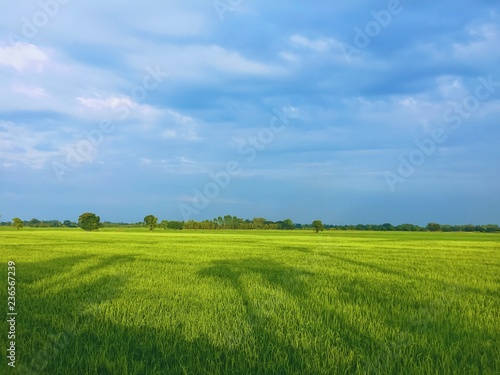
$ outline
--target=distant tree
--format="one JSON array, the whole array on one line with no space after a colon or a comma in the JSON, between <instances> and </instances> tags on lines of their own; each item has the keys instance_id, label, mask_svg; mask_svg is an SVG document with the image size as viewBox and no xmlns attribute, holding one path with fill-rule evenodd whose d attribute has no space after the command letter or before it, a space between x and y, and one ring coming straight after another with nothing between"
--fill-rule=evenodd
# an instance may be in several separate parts
<instances>
[{"instance_id":1,"label":"distant tree","mask_svg":"<svg viewBox=\"0 0 500 375\"><path fill-rule=\"evenodd\" d=\"M441 231L441 225L436 223L428 223L426 227L427 230L434 232Z\"/></svg>"},{"instance_id":2,"label":"distant tree","mask_svg":"<svg viewBox=\"0 0 500 375\"><path fill-rule=\"evenodd\" d=\"M162 220L160 224L160 228L164 229L165 230L167 229L168 225L168 221L166 220Z\"/></svg>"},{"instance_id":3,"label":"distant tree","mask_svg":"<svg viewBox=\"0 0 500 375\"><path fill-rule=\"evenodd\" d=\"M493 233L500 232L500 227L498 225L494 224L489 224L488 226L487 224L485 228L487 233Z\"/></svg>"},{"instance_id":4,"label":"distant tree","mask_svg":"<svg viewBox=\"0 0 500 375\"><path fill-rule=\"evenodd\" d=\"M275 224L273 221L267 220L263 223L263 228L266 229L277 229L278 225L279 224Z\"/></svg>"},{"instance_id":5,"label":"distant tree","mask_svg":"<svg viewBox=\"0 0 500 375\"><path fill-rule=\"evenodd\" d=\"M232 225L233 219L231 215L225 215L223 219L224 225L224 229L231 229L232 227Z\"/></svg>"},{"instance_id":6,"label":"distant tree","mask_svg":"<svg viewBox=\"0 0 500 375\"><path fill-rule=\"evenodd\" d=\"M12 222L15 228L19 230L19 229L23 228L23 222L19 217L18 219L17 217L12 219Z\"/></svg>"},{"instance_id":7,"label":"distant tree","mask_svg":"<svg viewBox=\"0 0 500 375\"><path fill-rule=\"evenodd\" d=\"M73 225L73 223L69 220L64 220L63 225L67 227L72 227Z\"/></svg>"},{"instance_id":8,"label":"distant tree","mask_svg":"<svg viewBox=\"0 0 500 375\"><path fill-rule=\"evenodd\" d=\"M233 229L237 229L240 228L244 221L242 218L238 218L237 216L233 216L232 221L232 227Z\"/></svg>"},{"instance_id":9,"label":"distant tree","mask_svg":"<svg viewBox=\"0 0 500 375\"><path fill-rule=\"evenodd\" d=\"M454 226L445 224L441 226L441 230L444 232L451 232L456 231L456 228Z\"/></svg>"},{"instance_id":10,"label":"distant tree","mask_svg":"<svg viewBox=\"0 0 500 375\"><path fill-rule=\"evenodd\" d=\"M189 220L185 223L184 228L185 229L199 229L199 223L193 220Z\"/></svg>"},{"instance_id":11,"label":"distant tree","mask_svg":"<svg viewBox=\"0 0 500 375\"><path fill-rule=\"evenodd\" d=\"M296 226L291 219L285 219L283 222L284 227L285 225L285 229L294 230L296 229Z\"/></svg>"},{"instance_id":12,"label":"distant tree","mask_svg":"<svg viewBox=\"0 0 500 375\"><path fill-rule=\"evenodd\" d=\"M412 224L400 224L402 225L398 225L395 229L398 231L415 231L415 226Z\"/></svg>"},{"instance_id":13,"label":"distant tree","mask_svg":"<svg viewBox=\"0 0 500 375\"><path fill-rule=\"evenodd\" d=\"M34 218L30 220L28 224L31 227L39 227L41 222L41 221L35 218Z\"/></svg>"},{"instance_id":14,"label":"distant tree","mask_svg":"<svg viewBox=\"0 0 500 375\"><path fill-rule=\"evenodd\" d=\"M59 227L62 225L60 221L56 220L49 220L45 221L41 221L39 225L41 227Z\"/></svg>"},{"instance_id":15,"label":"distant tree","mask_svg":"<svg viewBox=\"0 0 500 375\"><path fill-rule=\"evenodd\" d=\"M79 227L84 230L87 231L97 230L101 226L100 221L100 217L92 213L87 212L79 216L78 223Z\"/></svg>"},{"instance_id":16,"label":"distant tree","mask_svg":"<svg viewBox=\"0 0 500 375\"><path fill-rule=\"evenodd\" d=\"M167 227L170 229L182 230L184 227L184 222L176 221L168 221Z\"/></svg>"},{"instance_id":17,"label":"distant tree","mask_svg":"<svg viewBox=\"0 0 500 375\"><path fill-rule=\"evenodd\" d=\"M478 232L484 232L486 231L485 227L484 227L480 225L476 225L475 227L475 231Z\"/></svg>"},{"instance_id":18,"label":"distant tree","mask_svg":"<svg viewBox=\"0 0 500 375\"><path fill-rule=\"evenodd\" d=\"M253 218L252 223L253 221L253 228L256 229L262 229L264 226L265 221L266 223L266 219L261 217L256 217L258 218Z\"/></svg>"},{"instance_id":19,"label":"distant tree","mask_svg":"<svg viewBox=\"0 0 500 375\"><path fill-rule=\"evenodd\" d=\"M295 226L291 219L285 219L281 224L282 229L288 230L292 230L295 229Z\"/></svg>"},{"instance_id":20,"label":"distant tree","mask_svg":"<svg viewBox=\"0 0 500 375\"><path fill-rule=\"evenodd\" d=\"M323 224L321 220L315 220L314 222L313 220L312 226L315 232L317 233L324 230L324 228Z\"/></svg>"},{"instance_id":21,"label":"distant tree","mask_svg":"<svg viewBox=\"0 0 500 375\"><path fill-rule=\"evenodd\" d=\"M151 231L155 228L156 228L158 219L153 215L146 215L148 216L144 217L144 222L145 226L149 228L150 232Z\"/></svg>"},{"instance_id":22,"label":"distant tree","mask_svg":"<svg viewBox=\"0 0 500 375\"><path fill-rule=\"evenodd\" d=\"M213 222L213 227L214 229L218 229L219 227L218 221L217 218L215 218L211 221Z\"/></svg>"},{"instance_id":23,"label":"distant tree","mask_svg":"<svg viewBox=\"0 0 500 375\"><path fill-rule=\"evenodd\" d=\"M463 230L466 232L474 232L475 230L475 226L472 224L468 224L464 226Z\"/></svg>"},{"instance_id":24,"label":"distant tree","mask_svg":"<svg viewBox=\"0 0 500 375\"><path fill-rule=\"evenodd\" d=\"M383 229L381 230L390 231L394 231L395 229L393 225L389 223L385 223L383 224L382 225Z\"/></svg>"}]
</instances>

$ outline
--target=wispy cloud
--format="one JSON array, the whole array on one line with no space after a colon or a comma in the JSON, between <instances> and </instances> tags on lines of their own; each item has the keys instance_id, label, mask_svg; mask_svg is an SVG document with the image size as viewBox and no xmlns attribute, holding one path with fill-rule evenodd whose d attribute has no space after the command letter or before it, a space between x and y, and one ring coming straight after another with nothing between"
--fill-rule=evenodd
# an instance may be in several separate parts
<instances>
[{"instance_id":1,"label":"wispy cloud","mask_svg":"<svg viewBox=\"0 0 500 375\"><path fill-rule=\"evenodd\" d=\"M292 46L297 47L301 47L312 50L318 52L326 52L332 48L332 46L338 45L338 42L334 39L321 38L319 39L310 39L304 36L295 34L290 37L290 42Z\"/></svg>"},{"instance_id":2,"label":"wispy cloud","mask_svg":"<svg viewBox=\"0 0 500 375\"><path fill-rule=\"evenodd\" d=\"M0 47L0 66L4 66L12 68L20 72L27 70L35 70L38 72L42 71L45 63L49 60L49 55L44 51L35 45L27 43L18 42L13 45L11 45Z\"/></svg>"},{"instance_id":3,"label":"wispy cloud","mask_svg":"<svg viewBox=\"0 0 500 375\"><path fill-rule=\"evenodd\" d=\"M36 86L29 86L22 84L14 84L12 87L12 91L16 93L19 93L26 96L36 99L46 98L50 98L50 96L46 91L44 88Z\"/></svg>"},{"instance_id":4,"label":"wispy cloud","mask_svg":"<svg viewBox=\"0 0 500 375\"><path fill-rule=\"evenodd\" d=\"M476 61L479 59L483 61L488 61L492 58L500 56L500 52L497 47L500 43L500 29L497 25L489 24L482 24L478 25L472 25L467 28L467 32L469 37L469 40L465 42L456 42L451 45L455 56L458 58L468 60L472 58Z\"/></svg>"},{"instance_id":5,"label":"wispy cloud","mask_svg":"<svg viewBox=\"0 0 500 375\"><path fill-rule=\"evenodd\" d=\"M17 166L21 166L36 169L41 169L46 167L49 160L55 156L57 152L54 148L53 140L54 132L45 132L35 131L25 126L8 122L0 122L0 164L8 168Z\"/></svg>"},{"instance_id":6,"label":"wispy cloud","mask_svg":"<svg viewBox=\"0 0 500 375\"><path fill-rule=\"evenodd\" d=\"M268 63L254 60L244 56L239 52L234 50L230 50L216 44L202 45L198 44L178 45L169 44L154 47L159 49L146 58L135 55L129 57L133 66L143 66L152 61L157 61L167 71L171 74L172 79L213 79L215 73L217 76L224 75L230 75L268 76L281 73L281 68Z\"/></svg>"}]
</instances>

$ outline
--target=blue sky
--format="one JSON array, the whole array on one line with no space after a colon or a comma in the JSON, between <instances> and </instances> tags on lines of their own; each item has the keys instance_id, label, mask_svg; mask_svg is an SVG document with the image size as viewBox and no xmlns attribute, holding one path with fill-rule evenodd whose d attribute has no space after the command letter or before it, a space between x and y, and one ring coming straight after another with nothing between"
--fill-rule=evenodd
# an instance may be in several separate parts
<instances>
[{"instance_id":1,"label":"blue sky","mask_svg":"<svg viewBox=\"0 0 500 375\"><path fill-rule=\"evenodd\" d=\"M67 0L4 3L4 16L0 22L0 211L2 222L13 218L75 220L85 211L96 212L102 220L136 222L148 214L171 220L204 220L227 214L246 218L261 217L305 223L318 219L330 224L385 223L500 223L500 5L495 1L360 1L268 2L256 0L105 2L97 4Z\"/></svg>"}]
</instances>

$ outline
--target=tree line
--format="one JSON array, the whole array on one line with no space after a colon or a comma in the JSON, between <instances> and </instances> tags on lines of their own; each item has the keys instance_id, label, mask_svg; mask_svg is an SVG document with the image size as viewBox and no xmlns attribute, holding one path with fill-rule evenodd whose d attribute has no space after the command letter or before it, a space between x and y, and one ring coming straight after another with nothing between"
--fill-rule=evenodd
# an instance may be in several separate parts
<instances>
[{"instance_id":1,"label":"tree line","mask_svg":"<svg viewBox=\"0 0 500 375\"><path fill-rule=\"evenodd\" d=\"M220 229L272 229L289 230L311 228L318 232L325 229L320 220L316 220L311 224L301 225L303 224L294 224L291 219L285 219L281 221L274 222L261 217L250 220L228 215L224 217L220 216L211 220L207 220L199 221L191 220L184 222L162 220L158 225L158 219L153 215L149 215L144 218L143 224L152 231L156 228L167 229L215 230Z\"/></svg>"},{"instance_id":2,"label":"tree line","mask_svg":"<svg viewBox=\"0 0 500 375\"><path fill-rule=\"evenodd\" d=\"M386 223L381 225L365 225L361 224L355 225L326 225L325 228L337 230L347 230L370 231L404 231L421 232L425 231L438 232L472 232L493 233L500 232L500 226L495 224L479 225L468 224L464 225L454 225L434 223L429 223L424 227L412 224L403 224L395 226L389 223Z\"/></svg>"},{"instance_id":3,"label":"tree line","mask_svg":"<svg viewBox=\"0 0 500 375\"><path fill-rule=\"evenodd\" d=\"M164 220L160 221L153 215L146 215L142 221L134 223L119 222L115 223L107 221L101 222L100 217L93 213L88 212L81 215L76 222L69 220L60 221L56 220L40 220L33 218L27 222L15 217L11 222L0 222L0 226L13 226L18 229L25 227L42 228L53 228L58 227L79 228L90 231L105 227L144 227L150 230L160 229L167 230L204 230L237 229L250 230L254 229L281 230L313 230L317 232L324 230L347 230L370 231L408 231L415 232L430 231L435 232L439 231L446 232L472 232L493 233L500 232L500 228L497 224L479 225L468 224L464 225L452 225L433 223L429 223L424 227L412 224L403 224L394 226L389 223L380 224L336 225L323 224L321 220L316 220L310 224L293 223L291 219L286 219L279 221L272 221L262 217L258 217L251 220L229 215L220 216L211 220L196 221L192 220L186 221Z\"/></svg>"}]
</instances>

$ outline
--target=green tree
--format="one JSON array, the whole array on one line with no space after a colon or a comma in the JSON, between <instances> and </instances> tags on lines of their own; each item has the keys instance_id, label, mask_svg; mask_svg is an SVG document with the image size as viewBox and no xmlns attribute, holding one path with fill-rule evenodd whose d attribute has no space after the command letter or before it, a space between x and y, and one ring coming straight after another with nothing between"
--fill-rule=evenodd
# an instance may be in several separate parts
<instances>
[{"instance_id":1,"label":"green tree","mask_svg":"<svg viewBox=\"0 0 500 375\"><path fill-rule=\"evenodd\" d=\"M385 223L382 225L383 229L381 230L390 231L394 231L395 229L393 225L389 223Z\"/></svg>"},{"instance_id":2,"label":"green tree","mask_svg":"<svg viewBox=\"0 0 500 375\"><path fill-rule=\"evenodd\" d=\"M324 230L324 228L323 224L321 220L315 220L314 222L313 220L312 226L315 232L317 233Z\"/></svg>"},{"instance_id":3,"label":"green tree","mask_svg":"<svg viewBox=\"0 0 500 375\"><path fill-rule=\"evenodd\" d=\"M487 224L485 228L487 233L493 233L500 232L500 227L498 225L494 224L489 224L488 226Z\"/></svg>"},{"instance_id":4,"label":"green tree","mask_svg":"<svg viewBox=\"0 0 500 375\"><path fill-rule=\"evenodd\" d=\"M407 231L416 231L415 225L411 224L402 224L396 228L398 229L396 230Z\"/></svg>"},{"instance_id":5,"label":"green tree","mask_svg":"<svg viewBox=\"0 0 500 375\"><path fill-rule=\"evenodd\" d=\"M84 230L87 231L97 230L101 226L100 221L100 217L92 213L87 212L79 216L78 223L79 227Z\"/></svg>"},{"instance_id":6,"label":"green tree","mask_svg":"<svg viewBox=\"0 0 500 375\"><path fill-rule=\"evenodd\" d=\"M182 230L184 227L184 222L176 221L168 221L167 228L168 226L168 229Z\"/></svg>"},{"instance_id":7,"label":"green tree","mask_svg":"<svg viewBox=\"0 0 500 375\"><path fill-rule=\"evenodd\" d=\"M281 224L282 229L288 230L292 230L295 229L295 226L291 219L285 219Z\"/></svg>"},{"instance_id":8,"label":"green tree","mask_svg":"<svg viewBox=\"0 0 500 375\"><path fill-rule=\"evenodd\" d=\"M454 226L445 224L441 226L441 230L444 232L451 232L455 231L455 227Z\"/></svg>"},{"instance_id":9,"label":"green tree","mask_svg":"<svg viewBox=\"0 0 500 375\"><path fill-rule=\"evenodd\" d=\"M260 229L264 228L264 224L266 221L266 219L261 217L256 217L258 218L253 218L253 223L254 229Z\"/></svg>"},{"instance_id":10,"label":"green tree","mask_svg":"<svg viewBox=\"0 0 500 375\"><path fill-rule=\"evenodd\" d=\"M19 217L18 219L17 217L12 219L12 222L15 228L19 230L19 229L23 228L23 222Z\"/></svg>"},{"instance_id":11,"label":"green tree","mask_svg":"<svg viewBox=\"0 0 500 375\"><path fill-rule=\"evenodd\" d=\"M41 223L41 221L35 218L34 218L30 220L28 224L31 227L39 227Z\"/></svg>"},{"instance_id":12,"label":"green tree","mask_svg":"<svg viewBox=\"0 0 500 375\"><path fill-rule=\"evenodd\" d=\"M233 219L231 215L225 215L223 219L224 221L224 229L232 229L232 225Z\"/></svg>"},{"instance_id":13,"label":"green tree","mask_svg":"<svg viewBox=\"0 0 500 375\"><path fill-rule=\"evenodd\" d=\"M464 231L467 232L474 232L475 230L475 226L472 224L468 224L464 226Z\"/></svg>"},{"instance_id":14,"label":"green tree","mask_svg":"<svg viewBox=\"0 0 500 375\"><path fill-rule=\"evenodd\" d=\"M162 220L160 224L160 228L164 229L165 230L167 229L168 225L168 221L166 220Z\"/></svg>"},{"instance_id":15,"label":"green tree","mask_svg":"<svg viewBox=\"0 0 500 375\"><path fill-rule=\"evenodd\" d=\"M158 220L154 215L146 215L148 216L144 217L144 223L151 231L155 228L156 228Z\"/></svg>"},{"instance_id":16,"label":"green tree","mask_svg":"<svg viewBox=\"0 0 500 375\"><path fill-rule=\"evenodd\" d=\"M426 229L433 232L440 231L441 231L441 225L436 223L428 223L426 227Z\"/></svg>"}]
</instances>

